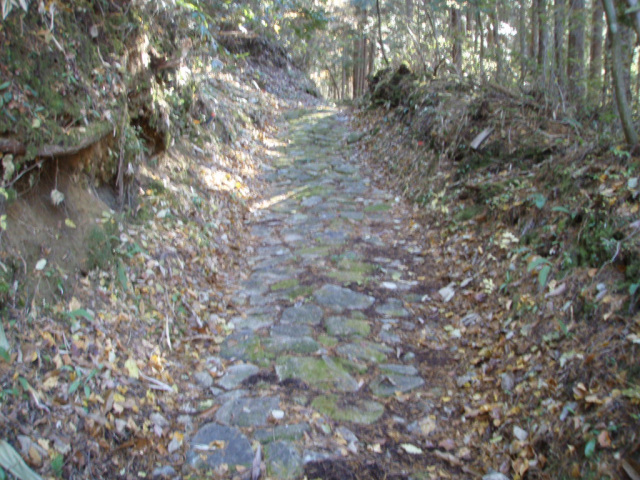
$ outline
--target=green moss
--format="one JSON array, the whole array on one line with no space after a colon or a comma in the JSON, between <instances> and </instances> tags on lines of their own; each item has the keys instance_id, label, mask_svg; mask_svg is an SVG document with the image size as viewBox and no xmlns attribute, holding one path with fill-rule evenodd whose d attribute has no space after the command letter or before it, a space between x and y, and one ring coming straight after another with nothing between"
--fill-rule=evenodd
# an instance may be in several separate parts
<instances>
[{"instance_id":1,"label":"green moss","mask_svg":"<svg viewBox=\"0 0 640 480\"><path fill-rule=\"evenodd\" d=\"M296 287L299 283L297 279L287 279L280 281L270 286L270 290L275 292L276 291L287 290Z\"/></svg>"},{"instance_id":2,"label":"green moss","mask_svg":"<svg viewBox=\"0 0 640 480\"><path fill-rule=\"evenodd\" d=\"M295 288L288 293L288 299L293 300L300 298L306 298L311 296L314 292L314 288L310 286L299 286L301 287Z\"/></svg>"},{"instance_id":3,"label":"green moss","mask_svg":"<svg viewBox=\"0 0 640 480\"><path fill-rule=\"evenodd\" d=\"M367 213L381 212L385 212L391 210L391 205L387 204L373 204L375 205L370 205L366 207L365 207L364 211Z\"/></svg>"},{"instance_id":4,"label":"green moss","mask_svg":"<svg viewBox=\"0 0 640 480\"><path fill-rule=\"evenodd\" d=\"M381 417L384 412L384 406L377 402L368 400L347 398L349 399L343 399L336 395L323 395L315 398L310 406L322 413L337 421L344 421L362 424L371 424L377 421Z\"/></svg>"}]
</instances>

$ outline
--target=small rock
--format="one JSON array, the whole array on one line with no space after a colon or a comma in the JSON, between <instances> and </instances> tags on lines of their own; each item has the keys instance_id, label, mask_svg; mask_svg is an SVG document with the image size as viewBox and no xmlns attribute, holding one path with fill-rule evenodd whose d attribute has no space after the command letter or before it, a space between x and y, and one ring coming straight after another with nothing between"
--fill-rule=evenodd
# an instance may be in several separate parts
<instances>
[{"instance_id":1,"label":"small rock","mask_svg":"<svg viewBox=\"0 0 640 480\"><path fill-rule=\"evenodd\" d=\"M512 373L508 372L506 372L501 375L501 386L503 391L506 392L512 392L515 386L515 379Z\"/></svg>"},{"instance_id":2,"label":"small rock","mask_svg":"<svg viewBox=\"0 0 640 480\"><path fill-rule=\"evenodd\" d=\"M275 441L266 448L266 454L268 462L268 474L274 478L283 479L291 479L298 478L302 473L302 466L303 464L302 457L296 447L291 443L284 441Z\"/></svg>"},{"instance_id":3,"label":"small rock","mask_svg":"<svg viewBox=\"0 0 640 480\"><path fill-rule=\"evenodd\" d=\"M461 323L466 326L469 326L475 324L481 319L480 315L474 312L470 312L461 319Z\"/></svg>"},{"instance_id":4,"label":"small rock","mask_svg":"<svg viewBox=\"0 0 640 480\"><path fill-rule=\"evenodd\" d=\"M156 412L157 413L152 413L149 418L150 421L155 425L162 428L167 427L169 424L168 420L160 414Z\"/></svg>"},{"instance_id":5,"label":"small rock","mask_svg":"<svg viewBox=\"0 0 640 480\"><path fill-rule=\"evenodd\" d=\"M172 466L168 465L167 466L159 467L153 470L152 474L152 478L156 479L157 478L170 478L176 475L176 471L175 470Z\"/></svg>"},{"instance_id":6,"label":"small rock","mask_svg":"<svg viewBox=\"0 0 640 480\"><path fill-rule=\"evenodd\" d=\"M213 384L213 379L211 375L208 371L200 371L202 372L197 372L193 375L198 385L203 388L209 388L214 385Z\"/></svg>"},{"instance_id":7,"label":"small rock","mask_svg":"<svg viewBox=\"0 0 640 480\"><path fill-rule=\"evenodd\" d=\"M454 297L455 293L455 292L454 288L450 285L448 286L443 288L438 291L439 294L442 298L444 302L448 302Z\"/></svg>"},{"instance_id":8,"label":"small rock","mask_svg":"<svg viewBox=\"0 0 640 480\"><path fill-rule=\"evenodd\" d=\"M470 384L477 375L476 375L475 371L471 370L465 374L456 378L456 383L459 388L465 387L464 386L469 383Z\"/></svg>"},{"instance_id":9,"label":"small rock","mask_svg":"<svg viewBox=\"0 0 640 480\"><path fill-rule=\"evenodd\" d=\"M242 381L251 376L258 373L259 369L257 366L250 364L238 364L227 368L225 375L217 382L220 386L228 390L234 389L240 385Z\"/></svg>"},{"instance_id":10,"label":"small rock","mask_svg":"<svg viewBox=\"0 0 640 480\"><path fill-rule=\"evenodd\" d=\"M513 426L513 433L515 438L522 442L526 441L528 437L528 432L521 428L517 426Z\"/></svg>"},{"instance_id":11,"label":"small rock","mask_svg":"<svg viewBox=\"0 0 640 480\"><path fill-rule=\"evenodd\" d=\"M508 477L501 473L493 471L490 471L490 472L483 476L481 480L510 480L509 477Z\"/></svg>"}]
</instances>

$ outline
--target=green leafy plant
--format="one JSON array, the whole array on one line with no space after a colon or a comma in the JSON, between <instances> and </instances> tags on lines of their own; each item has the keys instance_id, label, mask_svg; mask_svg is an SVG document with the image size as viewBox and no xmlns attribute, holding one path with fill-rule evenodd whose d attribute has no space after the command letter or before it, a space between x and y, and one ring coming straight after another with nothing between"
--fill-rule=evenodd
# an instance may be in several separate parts
<instances>
[{"instance_id":1,"label":"green leafy plant","mask_svg":"<svg viewBox=\"0 0 640 480\"><path fill-rule=\"evenodd\" d=\"M545 287L547 283L548 277L551 271L551 265L548 259L542 257L538 257L529 263L527 267L527 272L530 272L539 267L541 267L538 273L538 282L541 289Z\"/></svg>"}]
</instances>

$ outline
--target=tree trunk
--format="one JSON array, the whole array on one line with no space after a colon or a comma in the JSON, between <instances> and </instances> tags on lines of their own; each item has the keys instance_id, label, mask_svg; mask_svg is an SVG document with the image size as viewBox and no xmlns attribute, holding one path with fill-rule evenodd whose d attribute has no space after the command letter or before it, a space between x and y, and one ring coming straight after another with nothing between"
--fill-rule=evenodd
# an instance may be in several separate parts
<instances>
[{"instance_id":1,"label":"tree trunk","mask_svg":"<svg viewBox=\"0 0 640 480\"><path fill-rule=\"evenodd\" d=\"M378 27L378 39L382 55L386 65L388 66L390 63L387 57L385 52L384 45L382 37L381 16L380 7L380 0L376 0L377 25Z\"/></svg>"},{"instance_id":2,"label":"tree trunk","mask_svg":"<svg viewBox=\"0 0 640 480\"><path fill-rule=\"evenodd\" d=\"M519 32L518 32L520 43L520 82L524 83L526 74L527 66L527 46L526 23L526 11L525 0L520 0L519 17ZM480 30L481 32L481 25Z\"/></svg>"},{"instance_id":3,"label":"tree trunk","mask_svg":"<svg viewBox=\"0 0 640 480\"><path fill-rule=\"evenodd\" d=\"M624 71L620 40L619 35L619 26L617 22L617 15L613 4L613 0L602 0L607 19L609 29L608 34L610 41L612 61L612 70L616 102L626 141L633 146L638 144L638 135L634 128L631 112L626 95L626 86L624 83Z\"/></svg>"},{"instance_id":4,"label":"tree trunk","mask_svg":"<svg viewBox=\"0 0 640 480\"><path fill-rule=\"evenodd\" d=\"M549 80L549 67L548 52L549 30L547 19L547 0L538 0L538 19L540 23L539 30L538 63L538 69L540 76L541 87L544 88L548 86Z\"/></svg>"},{"instance_id":5,"label":"tree trunk","mask_svg":"<svg viewBox=\"0 0 640 480\"><path fill-rule=\"evenodd\" d=\"M485 61L485 38L483 25L482 18L482 14L480 10L478 10L477 15L477 25L480 38L480 53L479 58L481 79L483 83L486 82Z\"/></svg>"},{"instance_id":6,"label":"tree trunk","mask_svg":"<svg viewBox=\"0 0 640 480\"><path fill-rule=\"evenodd\" d=\"M564 40L565 36L566 8L566 0L555 0L554 7L554 52L555 68L554 72L556 81L562 91L566 86L566 69Z\"/></svg>"},{"instance_id":7,"label":"tree trunk","mask_svg":"<svg viewBox=\"0 0 640 480\"><path fill-rule=\"evenodd\" d=\"M592 8L592 26L590 48L589 79L589 97L595 99L601 90L602 86L603 52L603 41L604 13L601 1L594 1Z\"/></svg>"},{"instance_id":8,"label":"tree trunk","mask_svg":"<svg viewBox=\"0 0 640 480\"><path fill-rule=\"evenodd\" d=\"M640 3L636 0L626 0L630 10L632 10L631 17L632 15L632 20L635 31L639 42L640 40Z\"/></svg>"},{"instance_id":9,"label":"tree trunk","mask_svg":"<svg viewBox=\"0 0 640 480\"><path fill-rule=\"evenodd\" d=\"M457 8L451 8L450 14L452 35L453 39L452 48L452 61L458 75L462 75L462 37L460 17L460 10Z\"/></svg>"},{"instance_id":10,"label":"tree trunk","mask_svg":"<svg viewBox=\"0 0 640 480\"><path fill-rule=\"evenodd\" d=\"M499 32L499 24L500 18L497 6L491 11L492 30L493 36L493 51L496 64L496 80L501 81L503 77L503 72L502 53Z\"/></svg>"},{"instance_id":11,"label":"tree trunk","mask_svg":"<svg viewBox=\"0 0 640 480\"><path fill-rule=\"evenodd\" d=\"M585 24L584 20L585 6L585 0L570 0L569 31L568 49L567 70L567 76L570 83L570 95L572 100L579 106L584 96L584 81L585 71L584 64L585 42Z\"/></svg>"},{"instance_id":12,"label":"tree trunk","mask_svg":"<svg viewBox=\"0 0 640 480\"><path fill-rule=\"evenodd\" d=\"M539 28L540 24L539 17L539 4L540 0L532 0L531 15L531 35L529 53L529 57L534 60L538 57L539 37Z\"/></svg>"}]
</instances>

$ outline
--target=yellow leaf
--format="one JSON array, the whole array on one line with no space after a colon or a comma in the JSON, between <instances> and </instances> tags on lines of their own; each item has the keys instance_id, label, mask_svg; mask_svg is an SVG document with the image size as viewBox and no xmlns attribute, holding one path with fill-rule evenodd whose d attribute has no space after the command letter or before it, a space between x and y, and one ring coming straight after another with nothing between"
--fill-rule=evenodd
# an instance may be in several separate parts
<instances>
[{"instance_id":1,"label":"yellow leaf","mask_svg":"<svg viewBox=\"0 0 640 480\"><path fill-rule=\"evenodd\" d=\"M58 376L54 376L47 378L42 384L42 389L45 391L49 391L54 388L58 385Z\"/></svg>"},{"instance_id":2,"label":"yellow leaf","mask_svg":"<svg viewBox=\"0 0 640 480\"><path fill-rule=\"evenodd\" d=\"M125 362L125 367L128 371L130 377L133 378L138 379L139 377L139 370L137 365L134 359L130 358Z\"/></svg>"},{"instance_id":3,"label":"yellow leaf","mask_svg":"<svg viewBox=\"0 0 640 480\"><path fill-rule=\"evenodd\" d=\"M126 399L122 394L118 393L114 393L113 398L114 402L124 403L126 400Z\"/></svg>"},{"instance_id":4,"label":"yellow leaf","mask_svg":"<svg viewBox=\"0 0 640 480\"><path fill-rule=\"evenodd\" d=\"M70 228L75 229L76 227L75 223L70 219L68 218L66 219L65 220L65 225Z\"/></svg>"}]
</instances>

